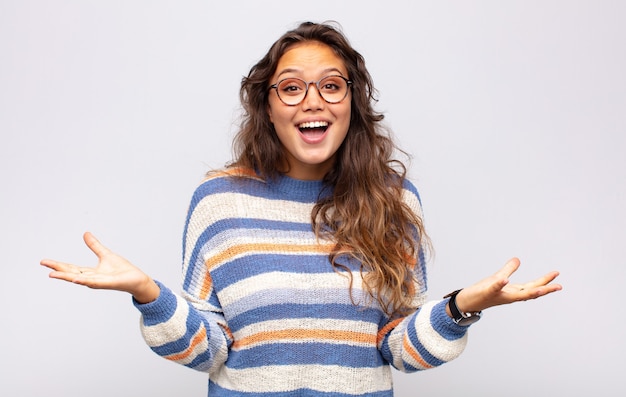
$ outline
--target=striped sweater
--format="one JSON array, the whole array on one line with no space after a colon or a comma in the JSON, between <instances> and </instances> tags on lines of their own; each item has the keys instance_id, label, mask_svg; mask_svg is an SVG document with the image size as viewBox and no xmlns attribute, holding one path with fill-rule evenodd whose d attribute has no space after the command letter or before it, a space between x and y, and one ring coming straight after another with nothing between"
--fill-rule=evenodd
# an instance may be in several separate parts
<instances>
[{"instance_id":1,"label":"striped sweater","mask_svg":"<svg viewBox=\"0 0 626 397\"><path fill-rule=\"evenodd\" d=\"M342 264L353 271L352 290L346 270L333 269L327 257L333 243L316 239L310 220L312 208L322 190L322 182L297 180L284 176L272 181L264 181L251 174L244 178L233 177L232 170L210 176L195 191L189 210L183 240L183 282L181 294L176 294L160 283L161 292L156 301L146 304L135 304L142 314L141 329L144 339L153 351L167 359L209 374L209 396L393 396L390 365L401 371L410 372L438 366L458 356L466 344L466 328L456 325L445 313L445 301L426 302L424 261L420 260L416 270L421 280L415 302L416 312L404 318L390 319L362 288L358 262L352 259L343 259ZM416 189L407 181L403 198L416 211L421 211Z\"/></svg>"}]
</instances>

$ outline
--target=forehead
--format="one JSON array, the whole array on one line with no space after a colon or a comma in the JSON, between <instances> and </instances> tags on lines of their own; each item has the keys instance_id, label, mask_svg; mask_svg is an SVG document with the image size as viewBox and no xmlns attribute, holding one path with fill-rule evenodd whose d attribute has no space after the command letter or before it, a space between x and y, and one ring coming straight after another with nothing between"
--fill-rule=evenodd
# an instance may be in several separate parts
<instances>
[{"instance_id":1,"label":"forehead","mask_svg":"<svg viewBox=\"0 0 626 397\"><path fill-rule=\"evenodd\" d=\"M347 77L347 69L343 61L333 50L330 46L319 42L312 41L312 42L299 43L292 46L282 55L278 62L276 69L275 76L288 73L303 74L308 74L323 73L327 71L335 71Z\"/></svg>"}]
</instances>

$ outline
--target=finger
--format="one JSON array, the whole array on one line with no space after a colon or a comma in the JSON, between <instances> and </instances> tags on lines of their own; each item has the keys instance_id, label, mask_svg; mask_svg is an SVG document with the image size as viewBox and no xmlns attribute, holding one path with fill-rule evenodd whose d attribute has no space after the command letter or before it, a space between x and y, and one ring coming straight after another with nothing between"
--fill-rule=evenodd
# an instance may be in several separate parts
<instances>
[{"instance_id":1,"label":"finger","mask_svg":"<svg viewBox=\"0 0 626 397\"><path fill-rule=\"evenodd\" d=\"M551 280L544 283L535 284L531 283L524 284L516 294L518 298L515 300L526 300L535 299L546 295L555 292L560 291L563 287L559 284L549 282L554 279L552 272L550 276L546 275L545 280Z\"/></svg>"},{"instance_id":2,"label":"finger","mask_svg":"<svg viewBox=\"0 0 626 397\"><path fill-rule=\"evenodd\" d=\"M525 284L525 287L538 287L545 286L551 283L555 279L559 276L559 272L555 271L553 271L537 279Z\"/></svg>"},{"instance_id":3,"label":"finger","mask_svg":"<svg viewBox=\"0 0 626 397\"><path fill-rule=\"evenodd\" d=\"M77 282L75 281L83 276L83 275L84 274L79 271L53 271L48 274L50 278L62 280L70 282Z\"/></svg>"},{"instance_id":4,"label":"finger","mask_svg":"<svg viewBox=\"0 0 626 397\"><path fill-rule=\"evenodd\" d=\"M539 296L547 295L548 294L562 290L562 286L560 284L551 282L559 275L559 272L554 271L545 275L544 277L540 278L537 282L538 286L534 288L539 291Z\"/></svg>"},{"instance_id":5,"label":"finger","mask_svg":"<svg viewBox=\"0 0 626 397\"><path fill-rule=\"evenodd\" d=\"M523 301L529 300L536 299L554 292L560 291L563 288L557 284L549 284L549 285L531 288L527 290L523 291L523 293L518 300Z\"/></svg>"},{"instance_id":6,"label":"finger","mask_svg":"<svg viewBox=\"0 0 626 397\"><path fill-rule=\"evenodd\" d=\"M43 259L40 263L41 265L49 268L56 272L77 273L81 273L77 266L67 263L57 261L49 259Z\"/></svg>"},{"instance_id":7,"label":"finger","mask_svg":"<svg viewBox=\"0 0 626 397\"><path fill-rule=\"evenodd\" d=\"M83 236L84 241L90 250L99 258L100 258L104 255L110 251L96 239L90 232L86 232Z\"/></svg>"},{"instance_id":8,"label":"finger","mask_svg":"<svg viewBox=\"0 0 626 397\"><path fill-rule=\"evenodd\" d=\"M496 272L495 276L500 279L506 280L507 283L509 281L508 280L513 273L518 269L520 265L520 261L519 259L514 257L505 263L505 264L500 270Z\"/></svg>"}]
</instances>

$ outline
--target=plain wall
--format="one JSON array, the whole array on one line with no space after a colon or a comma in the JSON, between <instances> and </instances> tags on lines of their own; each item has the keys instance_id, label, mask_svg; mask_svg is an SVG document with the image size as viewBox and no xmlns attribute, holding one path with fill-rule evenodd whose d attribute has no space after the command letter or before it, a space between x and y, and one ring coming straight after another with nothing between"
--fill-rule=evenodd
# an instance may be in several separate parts
<instances>
[{"instance_id":1,"label":"plain wall","mask_svg":"<svg viewBox=\"0 0 626 397\"><path fill-rule=\"evenodd\" d=\"M92 231L101 241L174 289L179 290L181 238L186 209L194 188L208 169L220 167L231 158L231 141L237 125L239 82L275 39L302 20L338 20L354 46L364 55L379 92L378 109L384 112L400 146L413 156L408 172L422 194L426 224L437 252L430 265L430 297L434 299L491 274L513 255L521 258L522 266L512 281L524 282L557 268L565 290L542 300L489 309L470 332L469 344L462 357L437 369L409 375L395 373L396 396L555 396L618 395L626 350L623 333L624 242L626 226L626 2L614 1L315 1L72 1L0 0L0 249L3 261L0 282L1 321L0 330L0 394L4 396L206 396L206 375L163 360L147 349L138 330L139 314L125 293L95 291L49 279L38 260L47 257L90 266L96 259L81 241L83 231Z\"/></svg>"}]
</instances>

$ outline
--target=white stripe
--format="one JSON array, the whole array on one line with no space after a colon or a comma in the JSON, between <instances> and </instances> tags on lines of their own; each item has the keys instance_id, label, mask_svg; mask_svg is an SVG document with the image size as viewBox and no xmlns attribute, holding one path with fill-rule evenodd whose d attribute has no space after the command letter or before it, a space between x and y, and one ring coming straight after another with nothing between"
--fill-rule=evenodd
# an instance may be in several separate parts
<instances>
[{"instance_id":1,"label":"white stripe","mask_svg":"<svg viewBox=\"0 0 626 397\"><path fill-rule=\"evenodd\" d=\"M432 309L440 301L431 301L426 304L422 310L427 309L426 311L420 312L416 321L416 333L419 339L430 354L439 359L445 361L450 361L460 355L464 348L467 342L467 332L462 338L454 340L449 340L440 335L433 327L430 320Z\"/></svg>"},{"instance_id":2,"label":"white stripe","mask_svg":"<svg viewBox=\"0 0 626 397\"><path fill-rule=\"evenodd\" d=\"M433 307L439 302L431 301L423 305L415 321L416 333L419 339L430 354L439 359L446 362L456 358L463 351L467 338L467 334L460 339L456 340L448 340L440 335L433 327L430 320ZM393 356L393 365L400 370L404 369L403 360L416 368L425 368L403 349L403 344L407 325L412 317L408 317L402 323L397 326L390 336L388 343ZM417 351L416 347L411 344L412 348Z\"/></svg>"},{"instance_id":3,"label":"white stripe","mask_svg":"<svg viewBox=\"0 0 626 397\"><path fill-rule=\"evenodd\" d=\"M187 263L199 236L212 224L219 220L229 218L240 218L244 219L252 217L257 218L261 214L264 220L295 222L310 224L312 203L301 203L283 200L272 200L239 193L218 193L206 196L197 205L191 215L189 227L187 233L184 263Z\"/></svg>"},{"instance_id":4,"label":"white stripe","mask_svg":"<svg viewBox=\"0 0 626 397\"><path fill-rule=\"evenodd\" d=\"M352 393L356 395L372 393L391 389L392 381L390 368L386 365L375 368L354 368L338 366L308 365L286 365L282 366L270 366L242 369L230 369L224 366L213 380L222 387L242 392L257 393L274 393L290 391L300 388L306 388L321 392L332 393Z\"/></svg>"},{"instance_id":5,"label":"white stripe","mask_svg":"<svg viewBox=\"0 0 626 397\"><path fill-rule=\"evenodd\" d=\"M171 360L177 363L184 365L191 363L198 355L204 353L208 348L208 340L206 336L193 348L191 353L185 357L181 359L177 360ZM199 331L191 337L190 342L194 340L197 335L205 328L203 326L197 330ZM168 356L179 354L180 353L173 353L164 357L168 358Z\"/></svg>"},{"instance_id":6,"label":"white stripe","mask_svg":"<svg viewBox=\"0 0 626 397\"><path fill-rule=\"evenodd\" d=\"M317 241L312 231L289 230L283 230L275 229L271 230L263 229L228 229L216 235L211 239L215 242L211 249L207 251L206 256L213 256L217 254L221 254L227 247L234 245L254 244L265 245L277 245L281 244L288 245L301 245L318 246ZM329 241L321 245L323 246L331 244Z\"/></svg>"},{"instance_id":7,"label":"white stripe","mask_svg":"<svg viewBox=\"0 0 626 397\"><path fill-rule=\"evenodd\" d=\"M244 218L257 217L261 214L264 220L270 220L310 224L311 220L312 203L302 203L284 200L268 199L234 192L232 193L221 193L211 194L203 198L197 205L191 215L186 241L184 264L188 264L190 256L200 235L212 224L219 220L229 218ZM417 216L422 216L420 203L415 195L407 190L403 190L403 201L416 212Z\"/></svg>"},{"instance_id":8,"label":"white stripe","mask_svg":"<svg viewBox=\"0 0 626 397\"><path fill-rule=\"evenodd\" d=\"M422 208L420 203L416 195L412 192L410 190L404 189L402 193L402 199L404 203L405 203L414 211L415 215L419 216L421 219L423 215L422 212Z\"/></svg>"},{"instance_id":9,"label":"white stripe","mask_svg":"<svg viewBox=\"0 0 626 397\"><path fill-rule=\"evenodd\" d=\"M423 366L413 359L413 357L404 350L404 341L407 327L413 316L409 316L394 329L389 337L388 344L393 357L393 365L400 370L404 370L404 361L416 368L426 369ZM443 339L432 327L430 323L430 318L433 306L433 302L427 302L420 310L415 321L418 337L421 337L421 332L427 332L432 336L433 332L436 336L437 340Z\"/></svg>"},{"instance_id":10,"label":"white stripe","mask_svg":"<svg viewBox=\"0 0 626 397\"><path fill-rule=\"evenodd\" d=\"M343 289L347 290L349 283L349 276L333 272L312 274L298 273L268 272L244 279L228 286L220 291L220 300L223 308L234 303L238 300L253 294L263 291L269 291L277 289L312 290L318 291L323 295L325 290ZM355 297L359 296L363 293L361 289L362 283L361 275L353 273L353 292Z\"/></svg>"},{"instance_id":11,"label":"white stripe","mask_svg":"<svg viewBox=\"0 0 626 397\"><path fill-rule=\"evenodd\" d=\"M189 305L180 297L176 295L177 306L173 316L164 322L148 326L142 324L141 328L142 334L149 347L158 347L177 339L179 339L187 333L186 322L189 312Z\"/></svg>"},{"instance_id":12,"label":"white stripe","mask_svg":"<svg viewBox=\"0 0 626 397\"><path fill-rule=\"evenodd\" d=\"M380 310L379 306L374 305L373 299L368 296L366 298L361 290L349 291L347 283L343 288L333 289L327 289L323 291L310 290L306 289L277 289L270 292L264 290L260 292L243 297L232 304L224 307L230 318L238 316L245 312L269 306L285 304L290 305L294 304L305 305L317 304L318 305L341 305L353 307L355 305L360 306L355 310L361 310L365 308L373 308ZM349 315L359 315L355 313ZM297 296L297 300L293 299Z\"/></svg>"}]
</instances>

